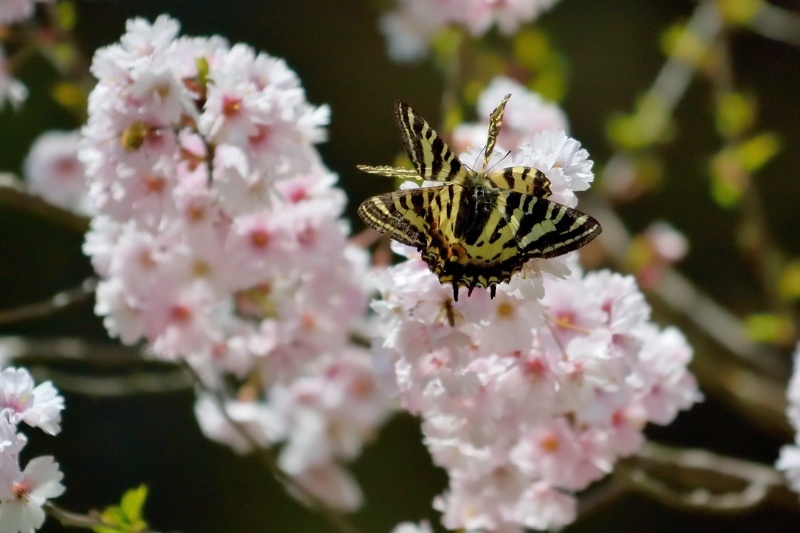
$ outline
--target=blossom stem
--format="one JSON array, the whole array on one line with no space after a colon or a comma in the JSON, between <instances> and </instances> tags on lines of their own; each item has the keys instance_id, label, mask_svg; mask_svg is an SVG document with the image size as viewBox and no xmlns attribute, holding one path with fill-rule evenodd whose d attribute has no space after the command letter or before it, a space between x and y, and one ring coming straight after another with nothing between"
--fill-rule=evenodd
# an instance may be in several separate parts
<instances>
[{"instance_id":1,"label":"blossom stem","mask_svg":"<svg viewBox=\"0 0 800 533\"><path fill-rule=\"evenodd\" d=\"M50 502L46 502L43 507L47 515L56 520L63 526L87 529L92 529L100 527L110 527L100 517L96 511L90 511L89 514L81 514L66 510ZM160 533L154 530L145 529L139 533Z\"/></svg>"},{"instance_id":2,"label":"blossom stem","mask_svg":"<svg viewBox=\"0 0 800 533\"><path fill-rule=\"evenodd\" d=\"M184 362L183 366L194 379L196 385L213 398L223 417L250 446L252 450L256 451L257 456L278 482L290 493L296 496L300 501L316 511L337 531L341 533L356 533L357 529L343 516L319 500L279 467L275 458L271 451L261 446L253 437L244 426L232 418L226 408L226 400L222 393L207 386L188 363Z\"/></svg>"}]
</instances>

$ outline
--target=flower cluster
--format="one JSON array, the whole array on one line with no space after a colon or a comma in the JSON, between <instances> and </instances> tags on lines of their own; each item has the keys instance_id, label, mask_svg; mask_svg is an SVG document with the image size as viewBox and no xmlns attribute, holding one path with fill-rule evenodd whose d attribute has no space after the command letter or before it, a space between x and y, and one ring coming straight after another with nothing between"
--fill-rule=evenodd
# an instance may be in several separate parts
<instances>
[{"instance_id":1,"label":"flower cluster","mask_svg":"<svg viewBox=\"0 0 800 533\"><path fill-rule=\"evenodd\" d=\"M604 271L586 274L573 262L568 277L541 276L541 286L533 288L534 280L517 278L499 288L494 301L483 290L455 303L420 259L413 257L388 271L380 280L382 300L373 304L388 328L377 344L386 367L391 370L404 408L422 417L426 442L436 463L448 471L450 489L435 501L446 527L495 531L521 531L522 527L549 528L567 524L574 520L575 502L573 495L609 472L618 458L634 453L641 444L643 427L648 421L668 425L680 409L689 408L699 397L695 381L686 368L692 353L683 336L676 329L659 330L649 322L649 309L632 278ZM543 289L543 299L531 298Z\"/></svg>"},{"instance_id":2,"label":"flower cluster","mask_svg":"<svg viewBox=\"0 0 800 533\"><path fill-rule=\"evenodd\" d=\"M60 482L63 476L51 456L38 457L29 461L24 469L20 468L19 455L27 440L26 436L18 431L18 425L23 422L30 426L37 427L54 436L60 431L61 411L64 407L63 399L49 381L36 386L28 370L9 367L0 372L0 530L5 532L32 531L41 527L46 517L42 508L46 500L60 496L66 490Z\"/></svg>"},{"instance_id":3,"label":"flower cluster","mask_svg":"<svg viewBox=\"0 0 800 533\"><path fill-rule=\"evenodd\" d=\"M208 385L219 387L237 379L236 401L228 405L260 446L287 439L284 456L292 455L290 472L300 480L332 469L333 461L352 458L388 411L387 403L374 398L380 392L369 384L369 374L362 371L366 356L350 347L350 334L365 310L367 255L347 242L348 227L340 218L346 197L335 185L336 177L325 169L313 144L324 140L329 109L308 104L297 75L281 60L242 45L229 46L222 38L178 37L178 22L163 15L152 24L140 19L130 20L120 42L97 51L91 68L99 83L92 93L79 156L86 166L91 204L96 214L84 246L102 280L97 290L97 313L103 315L107 329L127 344L146 339L156 357L187 360ZM207 398L199 400L197 412L208 435L243 450L217 410L207 408ZM298 436L315 416L320 438L330 439L315 449ZM334 506L339 495L334 489L326 494ZM375 412L363 413L367 399ZM308 397L309 387L323 398ZM325 425L342 433L324 433Z\"/></svg>"},{"instance_id":4,"label":"flower cluster","mask_svg":"<svg viewBox=\"0 0 800 533\"><path fill-rule=\"evenodd\" d=\"M394 10L384 15L380 22L380 26L388 41L389 55L396 61L411 61L421 58L427 53L430 42L439 29L452 24L463 26L474 36L480 36L496 25L501 33L508 35L517 31L521 25L532 21L545 11L551 8L558 0L399 0L399 6Z\"/></svg>"},{"instance_id":5,"label":"flower cluster","mask_svg":"<svg viewBox=\"0 0 800 533\"><path fill-rule=\"evenodd\" d=\"M786 445L781 448L780 455L776 463L776 468L783 471L788 481L790 487L796 492L800 493L800 370L800 344L798 344L794 355L794 371L787 387L787 397L788 401L787 416L792 426L796 432L794 445Z\"/></svg>"},{"instance_id":6,"label":"flower cluster","mask_svg":"<svg viewBox=\"0 0 800 533\"><path fill-rule=\"evenodd\" d=\"M24 162L24 175L30 192L37 195L52 204L80 214L90 214L91 210L87 194L84 165L77 157L80 135L79 131L64 132L60 131L48 131L38 137L34 142Z\"/></svg>"},{"instance_id":7,"label":"flower cluster","mask_svg":"<svg viewBox=\"0 0 800 533\"><path fill-rule=\"evenodd\" d=\"M574 520L576 507L575 493L607 474L619 458L634 453L642 443L645 423L666 424L700 398L695 380L687 369L692 353L682 334L674 329L660 330L649 321L650 310L632 277L607 272L583 273L574 254L554 259L530 261L525 274L499 286L494 300L482 289L455 301L411 248L396 247L408 260L376 276L382 298L372 304L384 329L374 342L386 382L393 383L405 409L421 417L425 441L436 464L448 471L450 488L433 502L448 529L521 532L524 527L542 529L560 527ZM593 178L587 152L562 131L542 131L512 155L510 164L540 168L552 182L553 200L572 206L578 202L573 192L587 189ZM476 161L478 153L462 155L461 161Z\"/></svg>"}]
</instances>

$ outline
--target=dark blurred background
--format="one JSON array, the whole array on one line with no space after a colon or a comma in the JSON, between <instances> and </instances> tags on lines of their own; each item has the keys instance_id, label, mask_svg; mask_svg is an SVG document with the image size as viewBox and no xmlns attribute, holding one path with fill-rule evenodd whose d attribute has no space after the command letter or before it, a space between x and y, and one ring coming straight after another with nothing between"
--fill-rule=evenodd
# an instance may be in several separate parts
<instances>
[{"instance_id":1,"label":"dark blurred background","mask_svg":"<svg viewBox=\"0 0 800 533\"><path fill-rule=\"evenodd\" d=\"M391 163L401 146L392 115L392 102L400 97L435 122L442 90L442 79L429 61L402 66L389 61L377 23L379 12L371 1L129 1L80 1L77 31L80 44L87 53L118 40L128 17L139 16L152 20L164 12L178 19L186 35L222 35L232 43L243 42L283 59L298 73L312 103L332 106L329 141L320 147L325 163L337 173L350 199L348 211L355 232L364 227L354 216L355 208L365 197L387 190L388 183L357 172L354 165ZM66 493L59 501L64 507L80 512L118 502L123 491L145 482L151 490L145 513L153 528L164 531L206 532L329 531L327 525L287 496L255 459L242 457L203 438L194 420L192 390L104 398L67 391L62 433L53 439L30 430L27 457L54 453L65 474ZM658 40L666 27L689 16L696 4L687 0L619 0L603 2L563 0L536 23L567 60L567 94L563 104L575 136L600 164L610 156L604 125L612 111L630 111L637 97L651 84L664 60ZM717 207L709 197L708 160L721 145L713 126L713 107L706 81L695 81L677 111L677 138L661 150L669 171L660 187L619 210L631 231L641 230L656 218L670 221L690 238L691 252L678 268L738 316L758 311L764 303L754 273L733 244L737 214ZM800 163L795 146L800 138L800 50L742 31L731 38L736 84L759 95L759 128L779 132L785 148L757 177L772 233L786 254L799 255L797 200L800 196ZM399 521L426 518L439 525L429 503L446 485L445 475L431 466L415 420L403 415L389 424L353 467L366 495L366 505L353 520L363 532L387 532ZM0 254L0 307L7 308L38 300L75 285L92 272L80 250L83 235L5 205L0 211L3 245ZM800 520L796 511L766 505L750 513L724 516L670 509L639 496L629 496L580 520L567 531L639 531L788 530ZM649 431L662 442L713 449L719 452L772 464L790 435L763 431L712 395L669 427ZM45 63L33 61L19 75L32 92L22 111L0 113L0 169L17 173L32 140L45 129L78 127L73 117L51 102L46 87L57 75ZM90 301L44 319L4 327L1 333L35 336L74 336L108 343L101 321L94 317ZM86 375L99 371L90 365L71 365L61 370ZM51 519L43 531L61 531ZM798 2L781 2L786 7L800 11Z\"/></svg>"}]
</instances>

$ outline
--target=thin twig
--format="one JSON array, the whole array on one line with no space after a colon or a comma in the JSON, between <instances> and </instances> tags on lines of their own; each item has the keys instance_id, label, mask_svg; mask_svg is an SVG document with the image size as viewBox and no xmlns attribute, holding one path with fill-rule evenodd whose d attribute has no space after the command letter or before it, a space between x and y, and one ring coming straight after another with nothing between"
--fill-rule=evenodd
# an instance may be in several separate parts
<instances>
[{"instance_id":1,"label":"thin twig","mask_svg":"<svg viewBox=\"0 0 800 533\"><path fill-rule=\"evenodd\" d=\"M792 305L781 297L779 285L780 276L785 266L785 258L770 232L765 209L758 189L751 173L741 168L743 185L739 212L741 228L746 228L753 236L747 239L747 258L753 263L764 294L770 308L792 319L795 331L800 331L800 318L795 313ZM727 44L727 34L723 33L714 45L716 61L708 72L717 100L734 91L734 72ZM746 140L745 131L725 138L727 148L734 148Z\"/></svg>"},{"instance_id":2,"label":"thin twig","mask_svg":"<svg viewBox=\"0 0 800 533\"><path fill-rule=\"evenodd\" d=\"M763 2L761 7L747 26L752 31L764 37L795 46L800 46L800 15L782 8Z\"/></svg>"},{"instance_id":3,"label":"thin twig","mask_svg":"<svg viewBox=\"0 0 800 533\"><path fill-rule=\"evenodd\" d=\"M670 447L647 441L635 456L619 463L614 473L632 488L649 495L664 503L679 507L727 512L744 511L769 500L797 509L797 496L786 487L783 475L771 467L762 464L720 455L702 449L682 449Z\"/></svg>"},{"instance_id":4,"label":"thin twig","mask_svg":"<svg viewBox=\"0 0 800 533\"><path fill-rule=\"evenodd\" d=\"M82 302L90 297L94 292L97 285L97 279L94 277L89 277L80 283L77 287L60 292L42 301L17 307L12 309L0 310L0 324L6 324L24 321L48 316L72 305Z\"/></svg>"},{"instance_id":5,"label":"thin twig","mask_svg":"<svg viewBox=\"0 0 800 533\"><path fill-rule=\"evenodd\" d=\"M0 173L0 204L4 204L51 221L59 225L80 233L85 233L89 228L89 219L85 216L76 214L65 209L55 206L36 196L29 194L22 181L12 174L6 173Z\"/></svg>"},{"instance_id":6,"label":"thin twig","mask_svg":"<svg viewBox=\"0 0 800 533\"><path fill-rule=\"evenodd\" d=\"M108 528L110 524L104 523L96 511L90 511L89 514L81 514L65 510L51 502L46 502L43 507L47 515L58 521L62 526L88 529L92 529L98 527L104 527ZM159 533L157 530L145 529L139 533Z\"/></svg>"},{"instance_id":7,"label":"thin twig","mask_svg":"<svg viewBox=\"0 0 800 533\"><path fill-rule=\"evenodd\" d=\"M740 320L726 309L701 291L686 278L671 268L666 268L659 283L652 289L670 308L684 315L705 334L727 350L749 364L774 376L785 374L785 364L776 354L755 344L746 337ZM666 115L672 115L683 97L696 70L690 62L676 54L668 58L644 98L658 101ZM623 223L607 202L589 198L590 212L596 213L604 229L602 243L615 261L623 264L631 239ZM700 1L682 34L709 48L719 37L724 29L723 20L714 1ZM626 157L620 150L612 155L606 166L607 174L624 165L623 161ZM662 132L653 132L653 137L658 138Z\"/></svg>"}]
</instances>

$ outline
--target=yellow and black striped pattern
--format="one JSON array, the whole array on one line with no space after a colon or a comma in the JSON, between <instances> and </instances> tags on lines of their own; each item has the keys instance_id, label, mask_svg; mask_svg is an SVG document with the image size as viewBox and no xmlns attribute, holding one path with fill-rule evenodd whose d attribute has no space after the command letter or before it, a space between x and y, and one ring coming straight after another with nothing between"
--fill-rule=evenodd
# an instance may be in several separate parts
<instances>
[{"instance_id":1,"label":"yellow and black striped pattern","mask_svg":"<svg viewBox=\"0 0 800 533\"><path fill-rule=\"evenodd\" d=\"M551 183L541 171L527 167L510 167L487 174L488 160L495 145L508 95L491 115L483 171L477 172L464 166L431 127L407 105L398 101L396 114L407 152L415 168L411 170L388 167L358 167L367 172L395 177L413 178L444 182L439 186L402 190L370 198L361 204L358 211L366 223L393 239L418 249L423 259L443 283L452 285L454 300L458 299L458 288L466 286L470 295L475 287L486 287L494 297L497 284L506 282L531 259L554 257L580 248L598 235L601 229L596 220L588 215L549 200Z\"/></svg>"}]
</instances>

